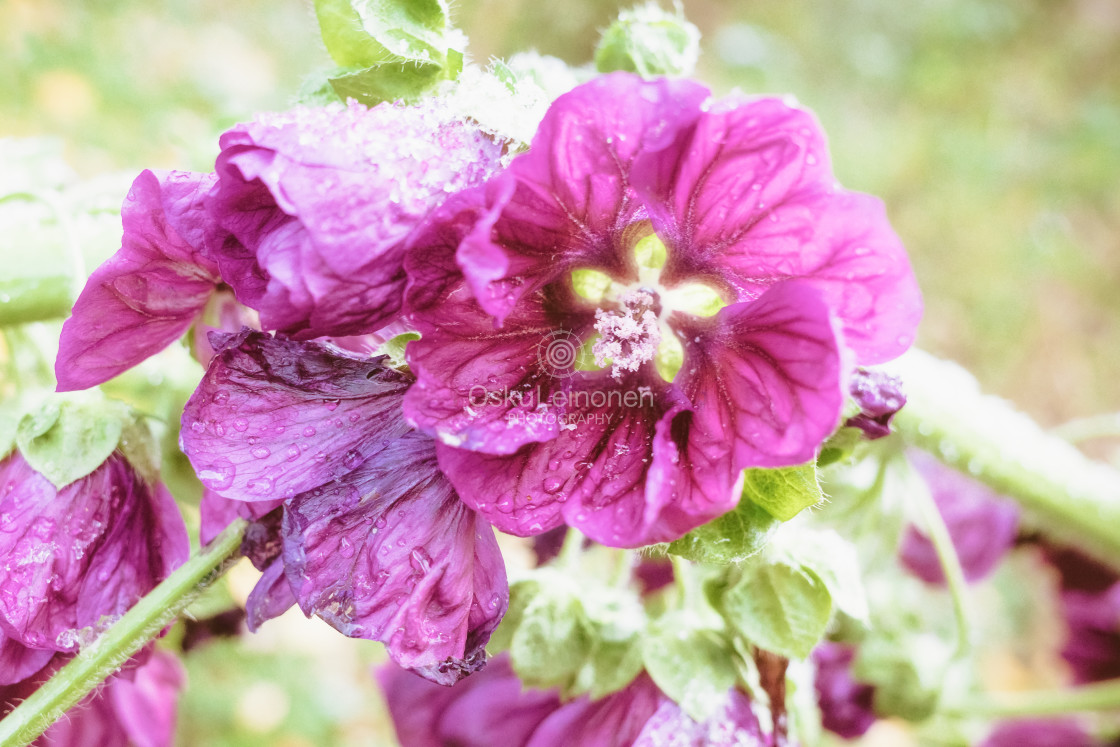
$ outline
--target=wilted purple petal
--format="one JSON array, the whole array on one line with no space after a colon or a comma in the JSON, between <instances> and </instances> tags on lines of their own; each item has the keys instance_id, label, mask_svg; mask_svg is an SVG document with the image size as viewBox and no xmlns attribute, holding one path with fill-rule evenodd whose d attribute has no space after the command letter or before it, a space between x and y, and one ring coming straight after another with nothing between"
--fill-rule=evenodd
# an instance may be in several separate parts
<instances>
[{"instance_id":1,"label":"wilted purple petal","mask_svg":"<svg viewBox=\"0 0 1120 747\"><path fill-rule=\"evenodd\" d=\"M134 182L122 208L124 231L121 249L93 273L74 306L73 314L64 324L55 368L59 391L85 389L111 379L166 347L184 334L203 309L220 280L217 266L205 253L203 236L207 220L201 201L213 184L213 175L184 172L155 173L144 170Z\"/></svg>"},{"instance_id":2,"label":"wilted purple petal","mask_svg":"<svg viewBox=\"0 0 1120 747\"><path fill-rule=\"evenodd\" d=\"M286 507L284 561L288 579L304 612L319 616L346 635L383 641L395 662L441 684L451 684L485 664L484 646L506 610L508 598L504 565L490 526L460 501L436 464L433 440L421 434L412 433L382 444L380 449L356 469L333 484L298 496Z\"/></svg>"},{"instance_id":3,"label":"wilted purple petal","mask_svg":"<svg viewBox=\"0 0 1120 747\"><path fill-rule=\"evenodd\" d=\"M400 408L400 398L410 381L404 376L384 367L379 360L353 356L322 345L273 338L265 334L248 330L228 340L184 409L180 442L205 487L225 497L245 501L268 501L287 498L325 484L355 468L386 440L394 439L409 430L400 418L388 416Z\"/></svg>"},{"instance_id":4,"label":"wilted purple petal","mask_svg":"<svg viewBox=\"0 0 1120 747\"><path fill-rule=\"evenodd\" d=\"M561 705L554 691L525 690L509 665L508 654L494 657L483 670L450 687L440 687L392 664L387 664L377 670L376 677L382 689L402 747L444 747L449 744L465 747L490 747L494 745L523 745L540 722Z\"/></svg>"},{"instance_id":5,"label":"wilted purple petal","mask_svg":"<svg viewBox=\"0 0 1120 747\"><path fill-rule=\"evenodd\" d=\"M44 668L56 653L53 648L36 649L27 647L0 632L0 686L13 685L34 675Z\"/></svg>"},{"instance_id":6,"label":"wilted purple petal","mask_svg":"<svg viewBox=\"0 0 1120 747\"><path fill-rule=\"evenodd\" d=\"M909 458L927 482L953 542L967 581L976 582L988 576L1012 546L1018 529L1019 511L1017 504L996 494L981 483L943 465L930 456L917 452L910 452ZM900 558L905 567L927 583L941 584L945 582L940 563L931 541L914 527L909 527L900 546Z\"/></svg>"},{"instance_id":7,"label":"wilted purple petal","mask_svg":"<svg viewBox=\"0 0 1120 747\"><path fill-rule=\"evenodd\" d=\"M388 324L399 311L406 279L402 266L408 234L448 195L482 181L499 166L500 147L435 100L416 106L382 105L369 109L354 102L347 108L300 109L262 117L229 130L220 140L222 151L217 160L218 185L208 206L218 223L232 235L216 249L218 262L242 302L258 310L265 329L276 329L300 339L368 333Z\"/></svg>"},{"instance_id":8,"label":"wilted purple petal","mask_svg":"<svg viewBox=\"0 0 1120 747\"><path fill-rule=\"evenodd\" d=\"M880 371L871 371L861 368L853 372L850 384L850 394L860 409L860 413L846 420L846 426L859 428L870 441L890 435L890 424L893 416L907 403L900 379Z\"/></svg>"},{"instance_id":9,"label":"wilted purple petal","mask_svg":"<svg viewBox=\"0 0 1120 747\"><path fill-rule=\"evenodd\" d=\"M200 544L206 545L219 535L234 519L243 518L251 522L262 519L282 504L283 500L270 500L249 502L240 500L228 499L209 489L204 487L199 507L200 515Z\"/></svg>"},{"instance_id":10,"label":"wilted purple petal","mask_svg":"<svg viewBox=\"0 0 1120 747\"><path fill-rule=\"evenodd\" d=\"M120 615L186 559L189 553L186 529L173 499L162 485L148 486L122 457L114 455L91 474L59 490L15 453L0 463L0 557L7 559L0 569L0 626L6 634L29 646L68 652L78 651L78 631L85 628L99 629L108 620Z\"/></svg>"},{"instance_id":11,"label":"wilted purple petal","mask_svg":"<svg viewBox=\"0 0 1120 747\"><path fill-rule=\"evenodd\" d=\"M527 747L566 747L570 745L595 745L599 747L631 747L645 726L666 699L647 674L643 673L623 690L593 702L585 696L565 704L541 723L527 743Z\"/></svg>"},{"instance_id":12,"label":"wilted purple petal","mask_svg":"<svg viewBox=\"0 0 1120 747\"><path fill-rule=\"evenodd\" d=\"M1077 720L1068 719L1035 719L1005 722L998 725L982 743L980 747L1100 747L1101 743L1092 737Z\"/></svg>"},{"instance_id":13,"label":"wilted purple petal","mask_svg":"<svg viewBox=\"0 0 1120 747\"><path fill-rule=\"evenodd\" d=\"M487 185L488 206L502 210L491 231L471 236L458 258L481 306L501 323L519 300L561 274L581 266L607 267L625 274L634 270L614 247L642 207L629 189L631 167L641 155L672 147L694 123L709 92L700 85L687 81L660 80L642 83L635 76L619 73L599 77L559 97L547 111L528 152L517 157L507 171Z\"/></svg>"},{"instance_id":14,"label":"wilted purple petal","mask_svg":"<svg viewBox=\"0 0 1120 747\"><path fill-rule=\"evenodd\" d=\"M850 646L825 642L814 648L812 658L817 667L815 686L823 727L845 739L855 739L868 731L877 719L873 709L874 687L856 681L851 674L851 667L856 651Z\"/></svg>"},{"instance_id":15,"label":"wilted purple petal","mask_svg":"<svg viewBox=\"0 0 1120 747\"><path fill-rule=\"evenodd\" d=\"M770 747L771 741L763 736L760 724L751 707L750 700L739 689L733 689L728 692L725 700L710 718L701 723L694 721L673 701L665 698L633 743L633 747Z\"/></svg>"},{"instance_id":16,"label":"wilted purple petal","mask_svg":"<svg viewBox=\"0 0 1120 747\"><path fill-rule=\"evenodd\" d=\"M251 632L257 632L261 625L268 620L278 617L296 604L296 598L286 577L283 560L278 558L264 570L263 574L249 595L246 602L247 626Z\"/></svg>"}]
</instances>

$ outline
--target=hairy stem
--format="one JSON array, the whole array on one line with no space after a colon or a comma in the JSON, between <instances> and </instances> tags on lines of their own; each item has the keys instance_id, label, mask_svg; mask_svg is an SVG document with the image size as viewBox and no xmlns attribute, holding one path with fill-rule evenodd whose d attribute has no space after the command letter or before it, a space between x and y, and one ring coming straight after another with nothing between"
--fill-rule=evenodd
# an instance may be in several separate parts
<instances>
[{"instance_id":1,"label":"hairy stem","mask_svg":"<svg viewBox=\"0 0 1120 747\"><path fill-rule=\"evenodd\" d=\"M175 619L204 588L224 574L236 559L247 523L239 518L209 544L191 558L128 611L121 619L81 652L17 708L0 721L0 745L11 747L29 744L67 711L80 702L102 682Z\"/></svg>"},{"instance_id":2,"label":"hairy stem","mask_svg":"<svg viewBox=\"0 0 1120 747\"><path fill-rule=\"evenodd\" d=\"M1113 567L1120 567L1120 471L1090 459L1065 441L1046 432L1004 400L982 394L974 378L958 366L914 350L889 367L903 378L908 404L895 416L895 427L907 441L1019 502L1026 511L1024 522L1059 541L1071 544Z\"/></svg>"}]
</instances>

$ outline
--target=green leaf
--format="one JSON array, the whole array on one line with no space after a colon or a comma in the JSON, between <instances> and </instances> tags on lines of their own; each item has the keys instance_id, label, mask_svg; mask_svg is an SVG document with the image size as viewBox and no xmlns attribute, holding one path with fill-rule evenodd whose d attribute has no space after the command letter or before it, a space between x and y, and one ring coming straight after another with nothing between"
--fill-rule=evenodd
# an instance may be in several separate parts
<instances>
[{"instance_id":1,"label":"green leaf","mask_svg":"<svg viewBox=\"0 0 1120 747\"><path fill-rule=\"evenodd\" d=\"M332 58L339 65L345 67L368 67L399 60L444 64L448 46L445 36L448 30L447 5L439 0L316 0L316 12L324 42Z\"/></svg>"},{"instance_id":2,"label":"green leaf","mask_svg":"<svg viewBox=\"0 0 1120 747\"><path fill-rule=\"evenodd\" d=\"M579 671L592 648L592 642L585 625L582 606L577 597L544 593L536 596L525 609L521 622L513 636L510 648L511 664L526 687L543 688L558 687L565 691L571 688Z\"/></svg>"},{"instance_id":3,"label":"green leaf","mask_svg":"<svg viewBox=\"0 0 1120 747\"><path fill-rule=\"evenodd\" d=\"M712 564L727 564L740 562L759 552L765 545L780 522L752 500L741 500L735 509L694 530L668 545L668 552L696 562Z\"/></svg>"},{"instance_id":4,"label":"green leaf","mask_svg":"<svg viewBox=\"0 0 1120 747\"><path fill-rule=\"evenodd\" d=\"M514 635L524 616L525 611L539 590L540 585L534 578L517 580L510 583L510 600L508 609L498 627L493 633L487 645L487 651L493 655L509 649Z\"/></svg>"},{"instance_id":5,"label":"green leaf","mask_svg":"<svg viewBox=\"0 0 1120 747\"><path fill-rule=\"evenodd\" d=\"M732 627L761 648L786 657L800 659L806 658L824 633L832 614L832 599L824 582L810 569L779 562L760 564L746 570L741 579L724 593L719 601L719 609Z\"/></svg>"},{"instance_id":6,"label":"green leaf","mask_svg":"<svg viewBox=\"0 0 1120 747\"><path fill-rule=\"evenodd\" d=\"M124 405L106 400L55 397L49 400L38 409L24 416L17 429L16 442L21 453L33 469L41 473L59 489L91 473L115 451L121 439L124 423L128 417L128 410Z\"/></svg>"},{"instance_id":7,"label":"green leaf","mask_svg":"<svg viewBox=\"0 0 1120 747\"><path fill-rule=\"evenodd\" d=\"M121 434L118 447L124 457L147 483L153 485L159 481L162 457L160 443L155 437L146 420L135 413L122 422Z\"/></svg>"},{"instance_id":8,"label":"green leaf","mask_svg":"<svg viewBox=\"0 0 1120 747\"><path fill-rule=\"evenodd\" d=\"M775 469L749 469L745 471L743 498L751 500L766 510L769 514L782 521L788 521L804 509L821 502L824 498L817 477L817 470L815 461L807 464L792 467Z\"/></svg>"},{"instance_id":9,"label":"green leaf","mask_svg":"<svg viewBox=\"0 0 1120 747\"><path fill-rule=\"evenodd\" d=\"M848 459L863 440L863 433L859 428L849 427L842 427L828 439L822 447L817 459L817 466L822 467Z\"/></svg>"},{"instance_id":10,"label":"green leaf","mask_svg":"<svg viewBox=\"0 0 1120 747\"><path fill-rule=\"evenodd\" d=\"M352 98L369 107L387 101L412 100L443 78L443 66L436 64L402 61L382 64L328 79L337 96L344 100Z\"/></svg>"},{"instance_id":11,"label":"green leaf","mask_svg":"<svg viewBox=\"0 0 1120 747\"><path fill-rule=\"evenodd\" d=\"M851 617L866 624L870 622L867 597L862 581L862 573L855 545L831 530L815 530L801 528L798 532L790 534L788 539L782 539L780 548L770 547L791 566L801 565L810 569L823 581L831 596L835 607Z\"/></svg>"},{"instance_id":12,"label":"green leaf","mask_svg":"<svg viewBox=\"0 0 1120 747\"><path fill-rule=\"evenodd\" d=\"M594 700L625 687L642 671L642 656L641 633L645 626L646 619L641 603L633 593L608 587L594 586L586 590L582 599L588 629L592 643L591 649L572 686L566 694L572 697L586 693Z\"/></svg>"},{"instance_id":13,"label":"green leaf","mask_svg":"<svg viewBox=\"0 0 1120 747\"><path fill-rule=\"evenodd\" d=\"M694 720L702 722L711 716L737 680L738 674L733 662L734 651L718 632L699 626L693 616L684 610L666 614L651 625L646 635L642 649L645 668L661 690L680 705L683 710Z\"/></svg>"},{"instance_id":14,"label":"green leaf","mask_svg":"<svg viewBox=\"0 0 1120 747\"><path fill-rule=\"evenodd\" d=\"M620 12L618 19L605 31L595 52L595 64L600 73L620 70L638 73L645 77L664 76L687 76L692 74L699 56L700 31L679 12L667 12L653 3L649 4Z\"/></svg>"},{"instance_id":15,"label":"green leaf","mask_svg":"<svg viewBox=\"0 0 1120 747\"><path fill-rule=\"evenodd\" d=\"M419 340L422 336L417 332L407 332L395 336L385 342L377 349L376 354L389 356L389 365L396 369L403 370L407 370L408 366L405 357L406 348L408 343L412 341Z\"/></svg>"}]
</instances>

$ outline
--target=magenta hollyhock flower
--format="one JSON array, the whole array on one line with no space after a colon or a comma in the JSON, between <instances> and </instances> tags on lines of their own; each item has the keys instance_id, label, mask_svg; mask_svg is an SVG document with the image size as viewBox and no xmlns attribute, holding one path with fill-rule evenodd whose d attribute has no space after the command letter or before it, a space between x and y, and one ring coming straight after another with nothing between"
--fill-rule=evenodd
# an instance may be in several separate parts
<instances>
[{"instance_id":1,"label":"magenta hollyhock flower","mask_svg":"<svg viewBox=\"0 0 1120 747\"><path fill-rule=\"evenodd\" d=\"M943 465L932 457L912 450L907 456L927 482L960 560L965 579L970 582L982 580L992 573L1000 561L1012 547L1018 530L1019 510L1015 503L998 495L979 482ZM903 538L899 553L903 565L924 581L933 584L945 584L944 575L933 544L924 533L911 525Z\"/></svg>"},{"instance_id":2,"label":"magenta hollyhock flower","mask_svg":"<svg viewBox=\"0 0 1120 747\"><path fill-rule=\"evenodd\" d=\"M162 485L150 485L117 453L91 473L59 490L15 452L0 462L0 556L6 560L0 567L0 631L24 646L77 653L85 629L96 632L125 611L187 559L189 548L186 527L171 496Z\"/></svg>"},{"instance_id":3,"label":"magenta hollyhock flower","mask_svg":"<svg viewBox=\"0 0 1120 747\"><path fill-rule=\"evenodd\" d=\"M263 115L222 134L216 166L218 182L207 203L210 214L225 233L213 248L221 273L243 303L259 311L262 325L299 339L371 333L397 317L406 279L402 266L406 240L418 223L450 194L484 180L498 167L501 148L474 126L456 118L439 100L432 100L411 107L385 103L370 109L353 101L348 107L300 108L284 113Z\"/></svg>"},{"instance_id":4,"label":"magenta hollyhock flower","mask_svg":"<svg viewBox=\"0 0 1120 747\"><path fill-rule=\"evenodd\" d=\"M857 681L852 677L851 667L855 654L855 647L826 642L816 647L811 657L817 668L815 682L818 703L821 713L823 727L845 739L854 739L866 733L875 722L876 716L873 709L874 687Z\"/></svg>"},{"instance_id":5,"label":"magenta hollyhock flower","mask_svg":"<svg viewBox=\"0 0 1120 747\"><path fill-rule=\"evenodd\" d=\"M850 384L850 393L861 412L845 421L846 426L859 428L870 441L890 435L890 423L894 416L906 403L900 379L882 372L857 369L853 372Z\"/></svg>"},{"instance_id":6,"label":"magenta hollyhock flower","mask_svg":"<svg viewBox=\"0 0 1120 747\"><path fill-rule=\"evenodd\" d=\"M1079 722L1073 719L1059 719L1029 719L1005 722L996 726L986 739L982 742L980 747L1103 747L1103 743L1092 737Z\"/></svg>"},{"instance_id":7,"label":"magenta hollyhock flower","mask_svg":"<svg viewBox=\"0 0 1120 747\"><path fill-rule=\"evenodd\" d=\"M409 345L408 361L419 380L405 399L409 421L441 441L439 461L462 498L505 532L532 536L566 522L604 545L635 546L673 539L735 506L737 478L744 467L776 467L808 462L839 421L850 364L883 362L905 350L913 336L922 303L904 251L875 199L836 188L823 136L810 114L773 99L710 102L707 89L686 81L648 81L622 73L601 77L556 99L528 150L482 189L449 201L411 241L408 304L423 338ZM585 370L592 356L602 370Z\"/></svg>"},{"instance_id":8,"label":"magenta hollyhock flower","mask_svg":"<svg viewBox=\"0 0 1120 747\"><path fill-rule=\"evenodd\" d=\"M438 688L390 664L376 671L402 747L440 747L451 743L463 747L488 747L496 744L535 747L558 747L570 745L595 745L599 747L652 747L656 745L679 745L683 747L762 747L768 743L745 695L733 689L711 718L700 724L691 719L643 673L624 689L592 702L586 695L563 704L553 690L525 689L510 666L508 655L497 656L483 671L451 688Z\"/></svg>"},{"instance_id":9,"label":"magenta hollyhock flower","mask_svg":"<svg viewBox=\"0 0 1120 747\"><path fill-rule=\"evenodd\" d=\"M290 341L247 330L216 343L221 348L184 411L181 444L206 488L227 499L258 503L284 499L282 527L275 559L265 550L255 559L266 572L249 607L253 626L285 609L293 597L307 615L317 615L348 636L381 640L398 663L446 685L483 666L486 643L509 603L503 562L490 526L462 503L437 467L433 440L410 429L400 411L401 399L412 378L384 366L384 358L369 359L318 343ZM261 548L271 546L265 530Z\"/></svg>"},{"instance_id":10,"label":"magenta hollyhock flower","mask_svg":"<svg viewBox=\"0 0 1120 747\"><path fill-rule=\"evenodd\" d=\"M203 197L213 185L214 175L188 172L154 172L146 170L135 179L122 207L123 236L121 249L93 273L76 302L71 317L64 323L55 367L59 392L85 389L107 381L153 355L181 337L203 311L220 281L217 264L206 254L206 236L210 223L203 207Z\"/></svg>"}]
</instances>

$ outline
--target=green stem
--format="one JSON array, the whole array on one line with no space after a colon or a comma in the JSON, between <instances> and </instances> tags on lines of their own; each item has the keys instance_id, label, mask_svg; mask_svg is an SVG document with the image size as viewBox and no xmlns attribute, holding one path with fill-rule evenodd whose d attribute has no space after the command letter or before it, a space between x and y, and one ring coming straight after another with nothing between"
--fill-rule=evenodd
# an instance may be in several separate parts
<instances>
[{"instance_id":1,"label":"green stem","mask_svg":"<svg viewBox=\"0 0 1120 747\"><path fill-rule=\"evenodd\" d=\"M1007 718L1037 716L1048 716L1082 712L1109 711L1120 709L1120 678L1080 687L1056 690L1032 691L996 694L973 694L965 701L945 706L942 712L950 715L995 718Z\"/></svg>"},{"instance_id":2,"label":"green stem","mask_svg":"<svg viewBox=\"0 0 1120 747\"><path fill-rule=\"evenodd\" d=\"M102 682L175 619L204 588L222 575L235 561L247 523L239 518L209 544L132 607L121 619L81 652L17 708L0 721L0 746L15 747L29 744L71 708L80 702Z\"/></svg>"},{"instance_id":3,"label":"green stem","mask_svg":"<svg viewBox=\"0 0 1120 747\"><path fill-rule=\"evenodd\" d=\"M952 600L957 630L957 642L956 657L960 659L966 658L971 650L971 630L967 586L959 557L943 518L930 493L923 491L915 491L915 499L929 538L937 555Z\"/></svg>"},{"instance_id":4,"label":"green stem","mask_svg":"<svg viewBox=\"0 0 1120 747\"><path fill-rule=\"evenodd\" d=\"M578 568L582 557L583 551L584 536L579 531L574 528L569 528L566 533L562 545L561 549L555 561L556 565L561 568L572 569Z\"/></svg>"},{"instance_id":5,"label":"green stem","mask_svg":"<svg viewBox=\"0 0 1120 747\"><path fill-rule=\"evenodd\" d=\"M1070 442L1077 442L1096 439L1120 437L1120 413L1107 413L1077 419L1063 424L1051 430L1052 434Z\"/></svg>"},{"instance_id":6,"label":"green stem","mask_svg":"<svg viewBox=\"0 0 1120 747\"><path fill-rule=\"evenodd\" d=\"M1036 423L999 398L982 395L975 380L960 367L914 350L888 368L902 377L908 402L894 420L895 427L907 441L1019 502L1026 509L1024 521L1058 540L1074 545L1105 563L1120 568L1120 471L1090 459L1066 442L1042 430Z\"/></svg>"}]
</instances>

